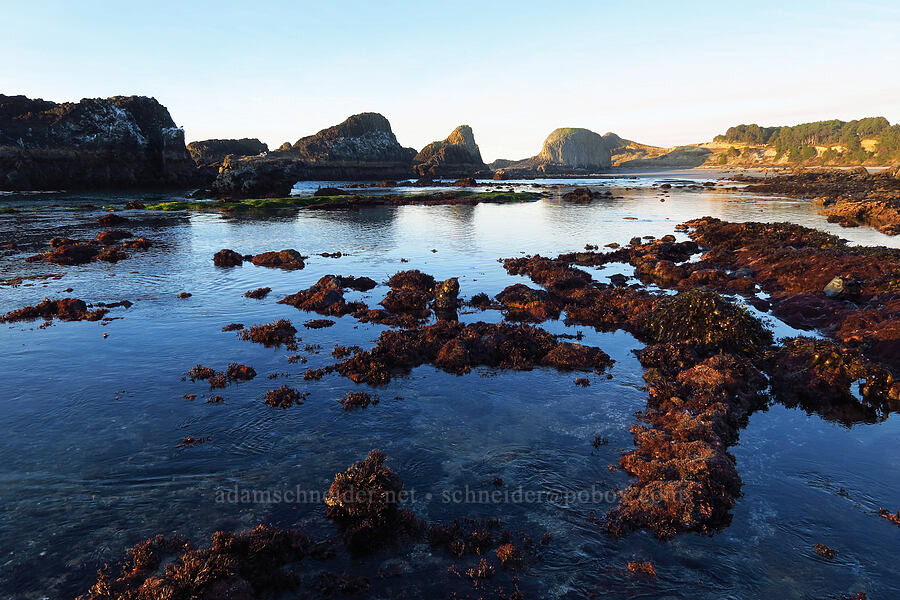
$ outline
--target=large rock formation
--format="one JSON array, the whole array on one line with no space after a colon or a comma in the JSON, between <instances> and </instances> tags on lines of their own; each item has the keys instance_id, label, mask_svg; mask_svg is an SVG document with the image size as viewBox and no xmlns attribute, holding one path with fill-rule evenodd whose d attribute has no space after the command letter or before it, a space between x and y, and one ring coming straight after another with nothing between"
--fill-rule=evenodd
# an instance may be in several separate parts
<instances>
[{"instance_id":1,"label":"large rock formation","mask_svg":"<svg viewBox=\"0 0 900 600\"><path fill-rule=\"evenodd\" d=\"M705 163L712 153L709 149L695 146L681 146L674 148L668 152L654 157L636 158L622 162L620 166L626 168L693 168L701 166Z\"/></svg>"},{"instance_id":2,"label":"large rock formation","mask_svg":"<svg viewBox=\"0 0 900 600\"><path fill-rule=\"evenodd\" d=\"M601 135L584 128L560 128L553 131L545 140L539 154L527 159L512 162L501 159L491 164L501 177L525 177L537 175L560 174L589 174L602 171L611 167L610 146L622 141L614 134Z\"/></svg>"},{"instance_id":3,"label":"large rock formation","mask_svg":"<svg viewBox=\"0 0 900 600\"><path fill-rule=\"evenodd\" d=\"M340 124L320 131L316 134L302 138L293 145L290 151L306 162L331 166L343 164L356 165L363 163L384 168L407 169L416 153L414 149L401 147L393 133L389 122L383 115L376 113L361 113L350 117Z\"/></svg>"},{"instance_id":4,"label":"large rock formation","mask_svg":"<svg viewBox=\"0 0 900 600\"><path fill-rule=\"evenodd\" d=\"M414 159L414 170L420 176L443 177L460 177L471 176L479 172L487 171L487 167L483 162L480 151L474 139L474 135L470 126L466 125L459 125L446 139L430 143L417 154Z\"/></svg>"},{"instance_id":5,"label":"large rock formation","mask_svg":"<svg viewBox=\"0 0 900 600\"><path fill-rule=\"evenodd\" d=\"M29 190L189 186L197 181L197 171L185 147L183 131L176 126L167 109L153 98L137 96L117 96L106 99L84 99L77 103L58 103L19 96L0 95L0 190Z\"/></svg>"},{"instance_id":6,"label":"large rock formation","mask_svg":"<svg viewBox=\"0 0 900 600\"><path fill-rule=\"evenodd\" d=\"M255 138L243 138L241 139L211 139L192 142L187 145L187 149L195 163L200 167L220 167L227 155L241 156L256 156L268 152L268 145Z\"/></svg>"},{"instance_id":7,"label":"large rock formation","mask_svg":"<svg viewBox=\"0 0 900 600\"><path fill-rule=\"evenodd\" d=\"M284 146L264 157L238 159L231 157L226 160L213 186L213 192L224 197L273 196L286 196L295 182L302 180L360 180L399 179L412 176L412 162L417 153L414 149L402 147L397 141L386 118L376 113L364 113L352 116L342 123L301 139L288 148Z\"/></svg>"},{"instance_id":8,"label":"large rock formation","mask_svg":"<svg viewBox=\"0 0 900 600\"><path fill-rule=\"evenodd\" d=\"M609 168L611 164L609 149L603 136L584 128L560 128L553 131L544 142L541 152L536 157L541 164L553 167L559 167L575 169L598 170Z\"/></svg>"}]
</instances>

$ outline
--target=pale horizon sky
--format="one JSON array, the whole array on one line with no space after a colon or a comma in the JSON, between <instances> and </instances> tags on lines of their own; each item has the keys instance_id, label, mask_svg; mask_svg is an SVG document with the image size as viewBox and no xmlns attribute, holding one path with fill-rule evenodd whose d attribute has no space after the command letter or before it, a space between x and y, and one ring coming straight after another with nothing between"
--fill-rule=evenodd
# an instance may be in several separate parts
<instances>
[{"instance_id":1,"label":"pale horizon sky","mask_svg":"<svg viewBox=\"0 0 900 600\"><path fill-rule=\"evenodd\" d=\"M400 143L418 149L464 123L471 125L485 161L536 155L547 133L558 127L582 127L654 145L670 146L707 141L733 124L783 125L816 120L885 116L893 123L900 121L900 5L895 2L643 2L460 2L437 6L422 2L244 2L210 1L141 3L48 0L29 3L0 0L4 25L0 43L0 93L61 101L134 94L153 96L168 108L177 124L184 127L187 139L258 137L273 148L342 121L351 114L373 110L387 116Z\"/></svg>"}]
</instances>

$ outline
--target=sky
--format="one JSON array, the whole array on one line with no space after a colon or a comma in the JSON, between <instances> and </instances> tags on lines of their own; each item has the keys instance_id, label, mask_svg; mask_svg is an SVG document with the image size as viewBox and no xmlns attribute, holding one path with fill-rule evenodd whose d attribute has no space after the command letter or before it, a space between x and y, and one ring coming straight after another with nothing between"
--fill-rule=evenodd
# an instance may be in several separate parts
<instances>
[{"instance_id":1,"label":"sky","mask_svg":"<svg viewBox=\"0 0 900 600\"><path fill-rule=\"evenodd\" d=\"M178 2L23 1L0 0L0 93L66 101L123 94L152 95L168 108L177 124L184 127L187 139L256 137L274 147L340 122L353 113L372 111L386 115L401 145L419 148L450 133L458 124L471 124L485 160L536 155L546 134L558 127L585 127L603 134L610 130L628 139L664 147L706 141L735 124L783 125L821 119L884 116L893 123L900 122L900 3L807 1L695 2L507 1L393 2L182 0Z\"/></svg>"}]
</instances>

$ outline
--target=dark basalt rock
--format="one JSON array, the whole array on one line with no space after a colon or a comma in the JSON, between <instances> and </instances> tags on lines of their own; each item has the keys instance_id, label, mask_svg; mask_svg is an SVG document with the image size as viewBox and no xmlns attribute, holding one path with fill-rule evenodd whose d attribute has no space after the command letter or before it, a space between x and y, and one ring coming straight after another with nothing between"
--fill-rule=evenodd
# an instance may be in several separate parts
<instances>
[{"instance_id":1,"label":"dark basalt rock","mask_svg":"<svg viewBox=\"0 0 900 600\"><path fill-rule=\"evenodd\" d=\"M416 153L414 149L402 147L397 141L386 118L376 113L362 113L350 117L342 123L301 139L288 148L282 147L264 157L243 158L227 157L213 186L213 192L224 197L264 197L287 196L295 182L302 180L369 180L403 179L412 175L412 163Z\"/></svg>"},{"instance_id":2,"label":"dark basalt rock","mask_svg":"<svg viewBox=\"0 0 900 600\"><path fill-rule=\"evenodd\" d=\"M446 139L430 143L417 154L414 159L414 170L419 176L444 177L462 177L489 170L482 159L479 148L475 142L471 127L467 125L460 125Z\"/></svg>"},{"instance_id":3,"label":"dark basalt rock","mask_svg":"<svg viewBox=\"0 0 900 600\"><path fill-rule=\"evenodd\" d=\"M268 145L255 138L244 138L240 139L213 139L191 142L186 147L196 165L200 167L217 167L221 166L227 156L232 155L237 157L261 155L268 152Z\"/></svg>"},{"instance_id":4,"label":"dark basalt rock","mask_svg":"<svg viewBox=\"0 0 900 600\"><path fill-rule=\"evenodd\" d=\"M77 103L57 103L20 96L0 95L0 189L17 190L73 189L189 186L198 182L199 175L185 148L183 131L175 125L167 109L152 98L137 96L117 96L106 99L84 99Z\"/></svg>"},{"instance_id":5,"label":"dark basalt rock","mask_svg":"<svg viewBox=\"0 0 900 600\"><path fill-rule=\"evenodd\" d=\"M224 268L243 265L243 256L236 252L230 249L222 249L214 254L213 261L216 266Z\"/></svg>"}]
</instances>

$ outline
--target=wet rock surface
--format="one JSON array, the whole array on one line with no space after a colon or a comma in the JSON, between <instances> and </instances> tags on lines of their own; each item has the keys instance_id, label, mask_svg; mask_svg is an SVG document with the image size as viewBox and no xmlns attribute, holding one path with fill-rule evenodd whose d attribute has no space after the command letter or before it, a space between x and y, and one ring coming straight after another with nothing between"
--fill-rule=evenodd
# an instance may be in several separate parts
<instances>
[{"instance_id":1,"label":"wet rock surface","mask_svg":"<svg viewBox=\"0 0 900 600\"><path fill-rule=\"evenodd\" d=\"M287 249L276 252L266 252L253 256L252 261L253 265L273 268L277 268L285 270L299 270L305 267L304 261L305 257L295 250L291 249Z\"/></svg>"},{"instance_id":2,"label":"wet rock surface","mask_svg":"<svg viewBox=\"0 0 900 600\"><path fill-rule=\"evenodd\" d=\"M617 506L602 524L617 536L643 528L664 539L686 532L714 533L727 525L741 494L742 455L733 448L749 416L774 401L847 425L881 422L897 407L891 347L894 303L891 272L865 263L895 260L891 251L850 248L809 231L780 225L709 223L684 228L695 240L637 238L614 252L598 252L602 239L586 251L550 257L528 256L505 261L506 271L531 280L508 286L493 299L483 294L471 302L490 311L483 319L506 319L500 323L475 323L460 298L484 288L494 293L503 286L478 288L467 275L438 281L457 271L419 263L439 279L417 270L403 271L388 279L388 304L375 309L344 299L348 290L370 291L379 284L366 277L324 276L298 299L299 309L345 317L336 328L303 334L328 349L319 357L312 345L303 351L311 369L308 381L299 381L305 367L278 366L270 379L293 377L291 385L264 393L261 380L228 391L247 391L272 422L321 412L337 416L349 429L397 416L389 399L373 409L374 390L350 392L341 404L371 408L344 414L335 398L347 390L316 393L342 380L326 376L334 372L368 384L404 375L420 364L461 374L480 364L479 375L520 378L533 376L498 373L498 369L526 370L533 367L582 373L606 370L610 361L601 348L605 342L584 342L579 335L554 335L558 322L543 328L523 324L560 320L604 331L624 329L646 346L637 354L647 388L647 403L632 430L635 446L617 440L608 449L598 433L595 455L624 450L613 478L628 477ZM455 563L446 576L465 586L465 594L490 595L500 582L511 593L510 576L520 573L525 581L536 563L534 547L486 523L458 528L434 523L435 561L442 576L448 560ZM303 581L305 596L314 597L319 591L384 589L373 564L360 565L353 576L312 577L325 563L310 561L286 567ZM743 297L750 303L759 291L767 291L765 302L790 322L815 326L828 339L773 340L754 313L741 308ZM217 363L203 379L216 391L229 383L249 380L244 364L224 365L232 358L263 365L236 353ZM245 279L229 292L248 313L232 316L246 321L256 310L270 320L294 309L240 298L250 285ZM296 330L283 336L277 322L252 327L246 339L269 345L298 345ZM583 389L572 386L574 373L560 377L560 391L588 404L604 391L603 377L575 377L593 384ZM221 454L228 437L205 428L191 431L198 444L183 455ZM487 488L501 490L518 484L515 474L500 470L477 476ZM606 265L633 266L636 278L625 276L613 286L592 270ZM222 335L221 342L283 362L288 353L262 350ZM270 277L294 277L309 283L317 276L247 269L230 275ZM379 541L375 560L393 574L395 563L390 556L393 540ZM798 553L816 560L812 541L825 541L838 549L837 565L852 553L825 536L813 539ZM215 582L213 596L226 588L251 597L266 597L268 590ZM795 252L818 271L790 275ZM230 395L223 406L190 405L223 413L244 408ZM61 234L55 245L63 248L90 232ZM196 297L178 308L191 311L207 296L191 285ZM342 336L353 327L372 333L364 342ZM423 369L412 378L446 379L447 375ZM663 583L668 583L667 561L654 557ZM460 307L459 317L442 316L441 305ZM261 402L283 408L307 402L295 411L269 411ZM582 527L602 522L572 511ZM332 353L338 364L328 367L330 349L337 340L346 345ZM278 508L272 510L282 524L290 522L290 514ZM629 577L643 585L646 573L637 568ZM361 325L354 320L393 328L371 343L383 327ZM229 321L218 312L212 322L215 330ZM587 452L597 427L581 438ZM872 508L867 517L891 529ZM836 278L842 282L832 295L825 291ZM165 302L174 302L175 288L164 291ZM187 432L165 439L168 449ZM354 547L352 531L339 541ZM307 271L324 263L314 255ZM408 405L418 401L414 394L405 394ZM372 270L380 279L392 270ZM150 576L166 577L165 566ZM615 384L632 387L616 374ZM422 477L414 465L411 477Z\"/></svg>"},{"instance_id":3,"label":"wet rock surface","mask_svg":"<svg viewBox=\"0 0 900 600\"><path fill-rule=\"evenodd\" d=\"M527 325L492 324L480 322L465 325L455 321L439 321L433 325L404 330L390 330L382 333L375 347L370 350L357 352L350 358L335 365L335 371L357 383L364 382L375 385L387 383L394 374L403 374L422 364L432 364L438 368L454 374L468 373L475 366L487 366L515 370L529 370L541 365L564 370L603 370L613 362L602 350L558 341L557 337L543 330Z\"/></svg>"},{"instance_id":4,"label":"wet rock surface","mask_svg":"<svg viewBox=\"0 0 900 600\"><path fill-rule=\"evenodd\" d=\"M45 299L40 303L33 306L27 306L0 316L0 323L4 323L42 319L48 322L57 319L65 321L99 321L110 311L105 308L101 308L94 310L88 310L88 306L84 301L74 298L66 298L55 300Z\"/></svg>"},{"instance_id":5,"label":"wet rock surface","mask_svg":"<svg viewBox=\"0 0 900 600\"><path fill-rule=\"evenodd\" d=\"M372 450L365 460L354 463L345 472L336 474L325 498L326 516L338 526L348 550L355 554L369 553L386 543L401 537L414 538L419 535L422 525L409 510L399 508L403 483L400 476L384 464L387 457L381 450Z\"/></svg>"},{"instance_id":6,"label":"wet rock surface","mask_svg":"<svg viewBox=\"0 0 900 600\"><path fill-rule=\"evenodd\" d=\"M755 193L792 196L813 199L823 205L822 214L826 215L829 221L848 227L864 225L871 226L888 235L900 235L900 181L890 169L871 175L862 169L813 171L780 176L760 182L751 178L736 178L748 183L747 190Z\"/></svg>"},{"instance_id":7,"label":"wet rock surface","mask_svg":"<svg viewBox=\"0 0 900 600\"><path fill-rule=\"evenodd\" d=\"M240 330L240 338L269 347L279 347L283 345L290 350L295 350L297 346L297 340L295 336L297 330L289 320L284 319L280 319L270 323L251 326L247 329Z\"/></svg>"}]
</instances>

